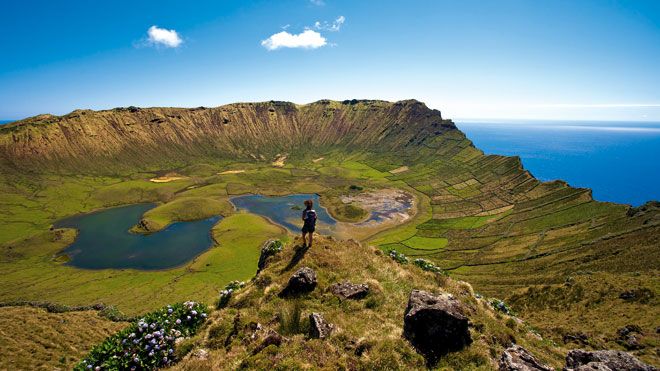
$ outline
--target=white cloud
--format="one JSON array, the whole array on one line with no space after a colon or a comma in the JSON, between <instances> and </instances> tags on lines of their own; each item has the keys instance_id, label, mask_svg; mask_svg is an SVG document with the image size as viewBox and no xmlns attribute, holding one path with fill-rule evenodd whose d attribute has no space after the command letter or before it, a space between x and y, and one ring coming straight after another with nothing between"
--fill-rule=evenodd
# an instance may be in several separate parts
<instances>
[{"instance_id":1,"label":"white cloud","mask_svg":"<svg viewBox=\"0 0 660 371\"><path fill-rule=\"evenodd\" d=\"M169 48L177 48L184 42L176 30L170 30L166 29L153 25L148 30L148 44L155 46L163 46Z\"/></svg>"},{"instance_id":2,"label":"white cloud","mask_svg":"<svg viewBox=\"0 0 660 371\"><path fill-rule=\"evenodd\" d=\"M333 32L338 32L344 23L346 19L343 15L341 16L340 16L331 23L325 22L321 23L320 21L316 21L314 25L315 28L321 30L325 30Z\"/></svg>"},{"instance_id":3,"label":"white cloud","mask_svg":"<svg viewBox=\"0 0 660 371\"><path fill-rule=\"evenodd\" d=\"M284 31L274 34L260 43L268 50L276 50L282 48L296 48L315 49L327 45L327 40L319 33L310 29L308 29L298 34L294 34Z\"/></svg>"},{"instance_id":4,"label":"white cloud","mask_svg":"<svg viewBox=\"0 0 660 371\"><path fill-rule=\"evenodd\" d=\"M317 6L321 6L325 5L325 2L322 0L310 0L310 4L311 2L312 4Z\"/></svg>"}]
</instances>

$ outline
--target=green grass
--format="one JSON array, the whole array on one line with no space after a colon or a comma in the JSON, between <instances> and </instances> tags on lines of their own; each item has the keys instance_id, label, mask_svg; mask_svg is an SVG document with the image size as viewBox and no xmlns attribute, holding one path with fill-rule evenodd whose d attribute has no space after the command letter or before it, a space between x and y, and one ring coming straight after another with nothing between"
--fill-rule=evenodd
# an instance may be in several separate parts
<instances>
[{"instance_id":1,"label":"green grass","mask_svg":"<svg viewBox=\"0 0 660 371\"><path fill-rule=\"evenodd\" d=\"M143 217L144 223L149 226L148 232L154 232L164 228L173 222L178 221L191 221L203 219L217 215L227 216L234 211L233 207L226 198L218 199L203 197L179 197L170 202L158 206L146 212ZM142 231L139 227L135 227L135 231Z\"/></svg>"},{"instance_id":2,"label":"green grass","mask_svg":"<svg viewBox=\"0 0 660 371\"><path fill-rule=\"evenodd\" d=\"M448 240L445 238L432 238L424 237L414 236L401 242L408 247L415 249L424 250L438 250L444 248L448 244Z\"/></svg>"}]
</instances>

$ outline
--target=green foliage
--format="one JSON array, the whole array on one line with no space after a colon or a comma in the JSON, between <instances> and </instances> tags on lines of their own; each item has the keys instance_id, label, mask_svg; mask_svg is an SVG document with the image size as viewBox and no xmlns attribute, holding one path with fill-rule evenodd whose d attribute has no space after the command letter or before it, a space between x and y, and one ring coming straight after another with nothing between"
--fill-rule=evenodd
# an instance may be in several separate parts
<instances>
[{"instance_id":1,"label":"green foliage","mask_svg":"<svg viewBox=\"0 0 660 371\"><path fill-rule=\"evenodd\" d=\"M302 314L303 309L300 300L296 300L286 306L279 311L279 318L280 322L279 331L281 335L292 335L306 333L309 328L309 322L307 318L303 319Z\"/></svg>"},{"instance_id":2,"label":"green foliage","mask_svg":"<svg viewBox=\"0 0 660 371\"><path fill-rule=\"evenodd\" d=\"M512 310L503 300L497 299L490 299L489 303L494 309L504 314L509 315L513 315L513 311Z\"/></svg>"},{"instance_id":3,"label":"green foliage","mask_svg":"<svg viewBox=\"0 0 660 371\"><path fill-rule=\"evenodd\" d=\"M186 302L174 304L148 314L118 333L108 338L101 344L94 347L88 355L75 366L74 370L82 371L89 369L99 370L104 369L152 369L169 365L176 361L175 352L175 339L182 337L188 337L194 335L207 317L205 306L195 302Z\"/></svg>"},{"instance_id":4,"label":"green foliage","mask_svg":"<svg viewBox=\"0 0 660 371\"><path fill-rule=\"evenodd\" d=\"M442 275L447 275L447 273L439 267L430 261L420 258L418 258L413 261L414 265L418 266L419 267L423 270L435 273L444 274Z\"/></svg>"},{"instance_id":5,"label":"green foliage","mask_svg":"<svg viewBox=\"0 0 660 371\"><path fill-rule=\"evenodd\" d=\"M217 307L222 308L226 306L229 302L234 292L245 286L245 282L241 281L236 281L236 280L228 283L223 290L220 291L219 299Z\"/></svg>"},{"instance_id":6,"label":"green foliage","mask_svg":"<svg viewBox=\"0 0 660 371\"><path fill-rule=\"evenodd\" d=\"M400 264L406 264L410 261L409 260L404 254L400 253L393 249L389 251L388 255L394 260Z\"/></svg>"}]
</instances>

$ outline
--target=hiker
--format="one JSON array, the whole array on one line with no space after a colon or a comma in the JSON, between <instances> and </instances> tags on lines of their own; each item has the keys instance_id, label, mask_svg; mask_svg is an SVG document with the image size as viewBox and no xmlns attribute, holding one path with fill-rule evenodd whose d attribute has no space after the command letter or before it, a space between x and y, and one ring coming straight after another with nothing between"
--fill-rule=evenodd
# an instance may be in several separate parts
<instances>
[{"instance_id":1,"label":"hiker","mask_svg":"<svg viewBox=\"0 0 660 371\"><path fill-rule=\"evenodd\" d=\"M302 228L302 232L303 246L307 246L306 235L307 233L309 236L309 242L308 246L311 247L313 242L313 235L315 228L317 217L315 210L313 210L313 201L310 199L304 201L305 208L302 213L302 219L304 223Z\"/></svg>"}]
</instances>

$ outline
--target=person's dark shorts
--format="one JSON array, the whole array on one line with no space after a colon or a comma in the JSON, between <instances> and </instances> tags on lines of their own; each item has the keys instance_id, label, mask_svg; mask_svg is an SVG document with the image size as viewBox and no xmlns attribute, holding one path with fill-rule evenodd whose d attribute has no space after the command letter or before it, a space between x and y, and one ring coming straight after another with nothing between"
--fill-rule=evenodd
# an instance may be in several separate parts
<instances>
[{"instance_id":1,"label":"person's dark shorts","mask_svg":"<svg viewBox=\"0 0 660 371\"><path fill-rule=\"evenodd\" d=\"M302 233L313 233L315 230L315 226L307 225L303 225L302 229Z\"/></svg>"}]
</instances>

